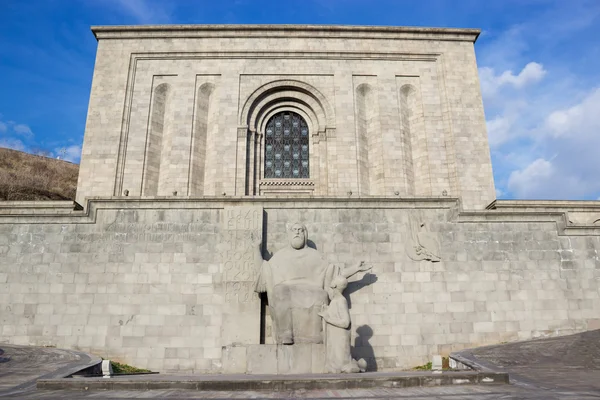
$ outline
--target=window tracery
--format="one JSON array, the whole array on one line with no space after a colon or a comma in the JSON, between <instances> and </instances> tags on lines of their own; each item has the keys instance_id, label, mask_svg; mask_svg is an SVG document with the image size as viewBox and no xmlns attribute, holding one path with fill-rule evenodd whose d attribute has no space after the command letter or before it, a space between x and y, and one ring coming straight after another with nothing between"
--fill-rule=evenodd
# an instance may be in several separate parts
<instances>
[{"instance_id":1,"label":"window tracery","mask_svg":"<svg viewBox=\"0 0 600 400\"><path fill-rule=\"evenodd\" d=\"M272 116L267 123L265 133L264 177L268 179L306 179L310 177L309 152L309 137L308 126L306 122L299 114L289 111L282 111Z\"/></svg>"}]
</instances>

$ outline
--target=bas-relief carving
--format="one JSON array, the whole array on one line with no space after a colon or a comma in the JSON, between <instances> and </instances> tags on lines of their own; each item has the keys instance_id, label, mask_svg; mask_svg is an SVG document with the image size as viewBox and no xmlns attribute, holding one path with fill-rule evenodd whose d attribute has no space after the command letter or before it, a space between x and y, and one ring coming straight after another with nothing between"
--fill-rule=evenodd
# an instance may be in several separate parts
<instances>
[{"instance_id":1,"label":"bas-relief carving","mask_svg":"<svg viewBox=\"0 0 600 400\"><path fill-rule=\"evenodd\" d=\"M408 257L415 261L420 261L425 260L433 262L437 262L441 261L440 255L440 245L438 240L435 235L431 233L427 230L425 222L420 221L415 217L412 216L409 218L411 234L411 239L407 242L406 249Z\"/></svg>"},{"instance_id":2,"label":"bas-relief carving","mask_svg":"<svg viewBox=\"0 0 600 400\"><path fill-rule=\"evenodd\" d=\"M238 303L257 302L258 299L253 290L257 274L253 258L252 237L258 236L262 229L262 210L256 207L228 207L224 210L225 218L223 224L224 229L222 235L224 246L222 253L223 277L226 303Z\"/></svg>"},{"instance_id":3,"label":"bas-relief carving","mask_svg":"<svg viewBox=\"0 0 600 400\"><path fill-rule=\"evenodd\" d=\"M263 260L261 252L261 237L255 237L255 262L260 270L256 281L255 292L266 293L273 320L273 330L275 343L282 345L290 345L302 343L323 343L325 337L327 360L327 371L332 373L347 372L360 372L366 370L366 362L362 360L353 360L350 353L351 348L350 317L347 300L342 294L348 283L348 278L359 272L370 269L362 261L352 267L341 269L326 263L321 253L307 246L308 232L304 225L296 223L288 227L289 246L277 251L269 261Z\"/></svg>"},{"instance_id":4,"label":"bas-relief carving","mask_svg":"<svg viewBox=\"0 0 600 400\"><path fill-rule=\"evenodd\" d=\"M258 296L254 292L254 284L257 276L257 272L253 259L252 237L259 234L262 230L263 222L263 211L261 207L235 206L224 208L223 215L220 247L222 270L222 283L224 298L220 339L223 345L259 343L260 335L260 304Z\"/></svg>"}]
</instances>

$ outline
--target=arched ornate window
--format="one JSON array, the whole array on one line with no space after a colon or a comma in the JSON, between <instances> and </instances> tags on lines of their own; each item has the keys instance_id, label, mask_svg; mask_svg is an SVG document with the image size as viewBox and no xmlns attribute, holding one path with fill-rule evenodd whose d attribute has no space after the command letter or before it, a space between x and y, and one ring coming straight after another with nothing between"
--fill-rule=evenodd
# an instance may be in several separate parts
<instances>
[{"instance_id":1,"label":"arched ornate window","mask_svg":"<svg viewBox=\"0 0 600 400\"><path fill-rule=\"evenodd\" d=\"M300 115L290 111L283 111L272 116L267 123L265 133L264 177L268 179L291 178L301 178L306 179L310 177L309 168L309 135L307 123Z\"/></svg>"}]
</instances>

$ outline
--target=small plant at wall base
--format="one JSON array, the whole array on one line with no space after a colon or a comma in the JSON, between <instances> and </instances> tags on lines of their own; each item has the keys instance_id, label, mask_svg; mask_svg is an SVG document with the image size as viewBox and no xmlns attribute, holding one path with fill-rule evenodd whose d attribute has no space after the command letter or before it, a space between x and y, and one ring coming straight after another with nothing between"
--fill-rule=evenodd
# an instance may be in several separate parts
<instances>
[{"instance_id":1,"label":"small plant at wall base","mask_svg":"<svg viewBox=\"0 0 600 400\"><path fill-rule=\"evenodd\" d=\"M427 364L422 365L411 368L414 370L431 370L432 368L432 362L428 362ZM445 370L450 370L453 368L450 368L449 363L449 357L442 357L442 369Z\"/></svg>"},{"instance_id":2,"label":"small plant at wall base","mask_svg":"<svg viewBox=\"0 0 600 400\"><path fill-rule=\"evenodd\" d=\"M113 371L114 374L131 374L144 373L148 373L152 372L152 371L145 369L134 367L126 364L122 364L111 360L111 364Z\"/></svg>"},{"instance_id":3,"label":"small plant at wall base","mask_svg":"<svg viewBox=\"0 0 600 400\"><path fill-rule=\"evenodd\" d=\"M432 362L428 362L428 363L423 365L414 367L413 369L416 370L431 370L432 368Z\"/></svg>"}]
</instances>

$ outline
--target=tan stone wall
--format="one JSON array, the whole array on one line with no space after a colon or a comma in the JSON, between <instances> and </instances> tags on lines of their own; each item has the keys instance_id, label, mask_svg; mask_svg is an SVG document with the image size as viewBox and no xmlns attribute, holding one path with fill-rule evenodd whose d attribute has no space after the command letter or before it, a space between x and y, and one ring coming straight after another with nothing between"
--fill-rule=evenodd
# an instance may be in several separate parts
<instances>
[{"instance_id":1,"label":"tan stone wall","mask_svg":"<svg viewBox=\"0 0 600 400\"><path fill-rule=\"evenodd\" d=\"M158 179L149 171L160 170L155 194L184 196L260 194L262 141L261 120L276 110L293 110L304 116L311 129L311 174L310 191L317 196L394 196L460 196L466 209L482 209L495 198L487 138L473 46L477 31L388 28L282 28L204 27L170 28L96 28L99 44L81 165L77 199L81 203L88 196L121 196L126 189L131 196L154 195L154 191L144 193L145 181ZM152 158L155 114L153 102L161 84L169 85L168 106L165 111L160 166ZM211 84L210 94L200 88ZM268 86L268 91L252 96Z\"/></svg>"},{"instance_id":2,"label":"tan stone wall","mask_svg":"<svg viewBox=\"0 0 600 400\"><path fill-rule=\"evenodd\" d=\"M104 200L93 201L87 210L64 214L35 213L30 210L0 216L0 337L3 342L79 349L138 366L165 372L221 373L222 346L232 344L223 338L248 344L258 339L257 321L235 324L242 319L225 317L242 310L244 315L256 315L258 302L247 302L244 294L235 290L237 282L249 287L250 275L227 274L226 260L239 258L229 250L246 248L245 241L234 246L224 230L248 230L254 226L223 225L236 217L223 214L228 207L250 206L263 208L267 250L272 253L286 244L285 224L298 219L307 225L310 239L330 264L347 265L362 259L373 266L371 275L357 277L347 290L351 307L354 355L368 358L371 369L386 370L407 368L427 362L433 354L444 354L463 348L536 337L566 334L600 327L597 311L600 307L600 230L599 226L566 226L563 213L497 211L459 212L456 200L409 201L405 200L254 200ZM423 222L440 244L440 262L414 261L407 254L415 235L411 221ZM239 237L247 241L246 231Z\"/></svg>"}]
</instances>

